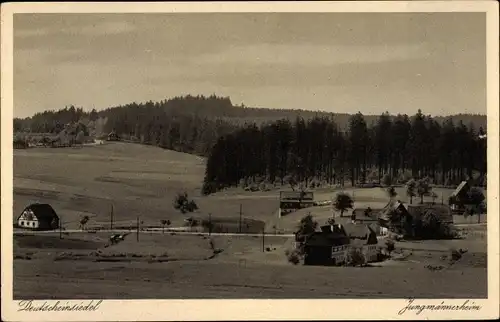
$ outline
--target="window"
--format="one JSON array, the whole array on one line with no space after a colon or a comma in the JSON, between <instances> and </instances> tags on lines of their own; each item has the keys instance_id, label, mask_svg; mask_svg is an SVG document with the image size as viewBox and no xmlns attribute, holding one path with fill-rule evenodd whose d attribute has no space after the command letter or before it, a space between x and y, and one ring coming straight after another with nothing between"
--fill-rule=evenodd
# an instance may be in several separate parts
<instances>
[{"instance_id":1,"label":"window","mask_svg":"<svg viewBox=\"0 0 500 322\"><path fill-rule=\"evenodd\" d=\"M24 226L24 221L21 221L20 224L22 226Z\"/></svg>"},{"instance_id":2,"label":"window","mask_svg":"<svg viewBox=\"0 0 500 322\"><path fill-rule=\"evenodd\" d=\"M32 226L34 227L35 226L35 222L32 222Z\"/></svg>"}]
</instances>

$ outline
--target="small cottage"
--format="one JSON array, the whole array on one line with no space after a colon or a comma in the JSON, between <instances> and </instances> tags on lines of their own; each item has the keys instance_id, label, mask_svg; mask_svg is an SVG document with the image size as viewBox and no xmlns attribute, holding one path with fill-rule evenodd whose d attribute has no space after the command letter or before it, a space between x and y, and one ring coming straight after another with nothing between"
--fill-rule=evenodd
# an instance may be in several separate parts
<instances>
[{"instance_id":1,"label":"small cottage","mask_svg":"<svg viewBox=\"0 0 500 322\"><path fill-rule=\"evenodd\" d=\"M450 196L449 199L449 205L452 211L460 211L465 209L463 204L467 203L468 198L467 194L470 189L470 185L468 181L462 181Z\"/></svg>"},{"instance_id":2,"label":"small cottage","mask_svg":"<svg viewBox=\"0 0 500 322\"><path fill-rule=\"evenodd\" d=\"M36 203L32 204L25 208L17 220L17 227L35 230L51 230L59 228L59 218L54 209L48 204L40 204Z\"/></svg>"},{"instance_id":3,"label":"small cottage","mask_svg":"<svg viewBox=\"0 0 500 322\"><path fill-rule=\"evenodd\" d=\"M107 137L107 141L119 141L119 137L115 131L113 131L109 133Z\"/></svg>"}]
</instances>

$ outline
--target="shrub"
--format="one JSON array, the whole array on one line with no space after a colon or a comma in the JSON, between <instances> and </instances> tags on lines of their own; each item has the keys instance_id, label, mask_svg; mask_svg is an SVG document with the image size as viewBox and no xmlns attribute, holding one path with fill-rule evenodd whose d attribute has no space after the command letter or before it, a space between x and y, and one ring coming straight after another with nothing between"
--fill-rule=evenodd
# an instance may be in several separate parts
<instances>
[{"instance_id":1,"label":"shrub","mask_svg":"<svg viewBox=\"0 0 500 322\"><path fill-rule=\"evenodd\" d=\"M197 227L199 225L199 221L197 219L191 218L187 218L185 221L184 225L188 227Z\"/></svg>"},{"instance_id":2,"label":"shrub","mask_svg":"<svg viewBox=\"0 0 500 322\"><path fill-rule=\"evenodd\" d=\"M387 195L388 195L390 199L391 199L397 196L397 193L394 187L392 186L390 186L386 188Z\"/></svg>"},{"instance_id":3,"label":"shrub","mask_svg":"<svg viewBox=\"0 0 500 322\"><path fill-rule=\"evenodd\" d=\"M217 187L216 183L212 182L204 182L201 191L203 195L208 195L217 192Z\"/></svg>"},{"instance_id":4,"label":"shrub","mask_svg":"<svg viewBox=\"0 0 500 322\"><path fill-rule=\"evenodd\" d=\"M461 259L463 254L467 252L467 250L463 250L461 249L457 250L455 249L451 249L450 252L450 257L453 262L457 261Z\"/></svg>"},{"instance_id":5,"label":"shrub","mask_svg":"<svg viewBox=\"0 0 500 322\"><path fill-rule=\"evenodd\" d=\"M425 239L452 239L458 237L458 233L454 227L446 223L442 222L438 215L437 215L431 210L426 210L423 215L419 218L414 220L413 224L415 228L414 237Z\"/></svg>"},{"instance_id":6,"label":"shrub","mask_svg":"<svg viewBox=\"0 0 500 322\"><path fill-rule=\"evenodd\" d=\"M300 235L307 235L314 232L319 224L313 219L313 216L309 213L301 219L299 223L297 228L298 228L297 234Z\"/></svg>"},{"instance_id":7,"label":"shrub","mask_svg":"<svg viewBox=\"0 0 500 322\"><path fill-rule=\"evenodd\" d=\"M361 266L365 264L366 262L365 258L363 254L360 249L356 248L352 248L349 252L347 258L347 265L350 266Z\"/></svg>"},{"instance_id":8,"label":"shrub","mask_svg":"<svg viewBox=\"0 0 500 322\"><path fill-rule=\"evenodd\" d=\"M302 256L299 250L296 249L291 251L290 250L286 250L285 253L286 256L288 261L291 263L295 265L299 264Z\"/></svg>"},{"instance_id":9,"label":"shrub","mask_svg":"<svg viewBox=\"0 0 500 322\"><path fill-rule=\"evenodd\" d=\"M387 239L385 243L386 247L386 249L389 255L391 254L391 252L395 250L395 242L393 240L389 239Z\"/></svg>"},{"instance_id":10,"label":"shrub","mask_svg":"<svg viewBox=\"0 0 500 322\"><path fill-rule=\"evenodd\" d=\"M174 199L173 204L174 208L178 210L182 213L184 214L190 212L192 212L198 209L197 204L193 201L195 200L189 200L188 195L185 191L184 193L178 193L176 197Z\"/></svg>"}]
</instances>

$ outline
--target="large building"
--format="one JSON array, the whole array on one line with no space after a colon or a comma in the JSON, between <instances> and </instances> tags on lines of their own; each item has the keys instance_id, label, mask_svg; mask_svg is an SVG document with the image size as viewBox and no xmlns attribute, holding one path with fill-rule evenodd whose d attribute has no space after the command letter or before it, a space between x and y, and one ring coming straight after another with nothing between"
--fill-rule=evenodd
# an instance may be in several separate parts
<instances>
[{"instance_id":1,"label":"large building","mask_svg":"<svg viewBox=\"0 0 500 322\"><path fill-rule=\"evenodd\" d=\"M296 191L280 191L279 217L290 212L296 211L296 210L313 206L315 205L314 198L314 192Z\"/></svg>"},{"instance_id":2,"label":"large building","mask_svg":"<svg viewBox=\"0 0 500 322\"><path fill-rule=\"evenodd\" d=\"M34 230L53 230L59 228L59 218L54 209L48 204L40 204L36 203L32 204L25 208L17 220L17 227L24 228Z\"/></svg>"},{"instance_id":3,"label":"large building","mask_svg":"<svg viewBox=\"0 0 500 322\"><path fill-rule=\"evenodd\" d=\"M342 265L348 261L349 253L355 249L361 252L366 262L372 262L377 260L378 255L378 251L377 247L378 241L376 233L369 225L363 224L348 224L344 225L328 225L322 226L320 232L315 232L306 236L296 236L297 245L303 244L304 254L304 265Z\"/></svg>"}]
</instances>

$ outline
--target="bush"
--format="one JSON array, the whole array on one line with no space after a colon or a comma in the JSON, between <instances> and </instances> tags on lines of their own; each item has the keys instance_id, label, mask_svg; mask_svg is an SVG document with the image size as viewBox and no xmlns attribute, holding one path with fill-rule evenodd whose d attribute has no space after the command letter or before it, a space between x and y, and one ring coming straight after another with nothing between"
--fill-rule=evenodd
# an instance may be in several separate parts
<instances>
[{"instance_id":1,"label":"bush","mask_svg":"<svg viewBox=\"0 0 500 322\"><path fill-rule=\"evenodd\" d=\"M192 212L198 209L197 205L194 200L189 200L188 195L185 191L184 193L178 193L176 197L174 199L173 204L174 208L178 210L182 213L185 214L185 213Z\"/></svg>"},{"instance_id":2,"label":"bush","mask_svg":"<svg viewBox=\"0 0 500 322\"><path fill-rule=\"evenodd\" d=\"M386 245L386 249L389 255L391 254L391 252L395 250L395 242L393 240L389 239L387 239L385 243Z\"/></svg>"},{"instance_id":3,"label":"bush","mask_svg":"<svg viewBox=\"0 0 500 322\"><path fill-rule=\"evenodd\" d=\"M202 191L201 191L203 195L208 195L217 192L217 185L213 182L204 182L202 187Z\"/></svg>"},{"instance_id":4,"label":"bush","mask_svg":"<svg viewBox=\"0 0 500 322\"><path fill-rule=\"evenodd\" d=\"M318 225L318 223L314 220L312 215L309 213L301 219L297 227L297 234L302 236L303 235L307 235L313 233L316 229Z\"/></svg>"},{"instance_id":5,"label":"bush","mask_svg":"<svg viewBox=\"0 0 500 322\"><path fill-rule=\"evenodd\" d=\"M296 249L291 251L286 249L285 254L287 256L287 260L291 263L295 265L299 264L301 260L302 256L302 255L299 250Z\"/></svg>"},{"instance_id":6,"label":"bush","mask_svg":"<svg viewBox=\"0 0 500 322\"><path fill-rule=\"evenodd\" d=\"M455 249L451 249L450 252L450 264L457 261L461 259L463 254L467 252L466 248L465 250L461 249L457 250Z\"/></svg>"},{"instance_id":7,"label":"bush","mask_svg":"<svg viewBox=\"0 0 500 322\"><path fill-rule=\"evenodd\" d=\"M365 264L366 262L366 260L363 254L360 249L356 248L352 248L349 252L347 258L347 265L350 266L361 266Z\"/></svg>"},{"instance_id":8,"label":"bush","mask_svg":"<svg viewBox=\"0 0 500 322\"><path fill-rule=\"evenodd\" d=\"M443 222L441 220L432 210L426 210L424 214L419 218L414 221L415 232L413 237L424 239L452 239L458 237L458 233L453 226Z\"/></svg>"},{"instance_id":9,"label":"bush","mask_svg":"<svg viewBox=\"0 0 500 322\"><path fill-rule=\"evenodd\" d=\"M187 218L184 225L188 227L197 227L199 224L199 220L192 218Z\"/></svg>"}]
</instances>

